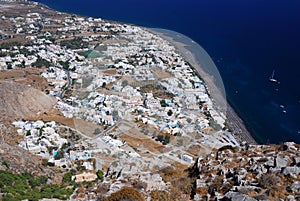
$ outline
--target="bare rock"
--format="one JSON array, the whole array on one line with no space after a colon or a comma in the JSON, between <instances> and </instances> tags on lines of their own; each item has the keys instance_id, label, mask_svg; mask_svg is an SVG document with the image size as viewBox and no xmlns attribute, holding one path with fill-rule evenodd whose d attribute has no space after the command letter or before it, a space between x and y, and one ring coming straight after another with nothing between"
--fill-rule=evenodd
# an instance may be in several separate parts
<instances>
[{"instance_id":1,"label":"bare rock","mask_svg":"<svg viewBox=\"0 0 300 201\"><path fill-rule=\"evenodd\" d=\"M290 175L296 178L300 173L300 167L296 167L296 166L294 167L285 167L282 172L284 175Z\"/></svg>"},{"instance_id":2,"label":"bare rock","mask_svg":"<svg viewBox=\"0 0 300 201\"><path fill-rule=\"evenodd\" d=\"M276 167L278 168L282 168L288 166L289 161L290 161L288 157L285 157L277 156L275 160Z\"/></svg>"},{"instance_id":3,"label":"bare rock","mask_svg":"<svg viewBox=\"0 0 300 201\"><path fill-rule=\"evenodd\" d=\"M295 196L291 195L290 195L286 197L286 201L296 201L296 200Z\"/></svg>"},{"instance_id":4,"label":"bare rock","mask_svg":"<svg viewBox=\"0 0 300 201\"><path fill-rule=\"evenodd\" d=\"M300 182L298 181L294 182L288 189L290 189L288 190L297 194L300 194Z\"/></svg>"},{"instance_id":5,"label":"bare rock","mask_svg":"<svg viewBox=\"0 0 300 201\"><path fill-rule=\"evenodd\" d=\"M252 198L247 195L236 192L230 192L226 193L224 198L222 199L225 201L257 201L256 199Z\"/></svg>"}]
</instances>

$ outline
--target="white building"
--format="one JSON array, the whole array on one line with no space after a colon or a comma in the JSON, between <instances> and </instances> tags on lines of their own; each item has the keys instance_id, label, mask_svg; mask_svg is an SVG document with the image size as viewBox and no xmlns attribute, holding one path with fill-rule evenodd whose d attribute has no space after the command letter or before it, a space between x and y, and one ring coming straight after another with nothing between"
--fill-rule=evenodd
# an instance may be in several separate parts
<instances>
[{"instance_id":1,"label":"white building","mask_svg":"<svg viewBox=\"0 0 300 201\"><path fill-rule=\"evenodd\" d=\"M194 162L193 157L185 154L183 155L181 155L181 160L182 160L190 164L193 164Z\"/></svg>"}]
</instances>

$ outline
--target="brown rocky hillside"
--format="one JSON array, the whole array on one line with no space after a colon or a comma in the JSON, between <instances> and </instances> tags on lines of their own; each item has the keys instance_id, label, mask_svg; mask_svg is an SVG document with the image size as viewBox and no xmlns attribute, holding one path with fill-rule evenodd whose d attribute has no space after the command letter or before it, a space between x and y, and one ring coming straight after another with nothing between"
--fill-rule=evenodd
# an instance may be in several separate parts
<instances>
[{"instance_id":1,"label":"brown rocky hillside","mask_svg":"<svg viewBox=\"0 0 300 201\"><path fill-rule=\"evenodd\" d=\"M243 148L223 147L216 152L199 159L195 167L195 172L197 175L195 200L212 200L237 201L241 200L248 201L267 200L271 201L296 200L300 200L300 145L293 143L287 142L281 145L253 145Z\"/></svg>"},{"instance_id":2,"label":"brown rocky hillside","mask_svg":"<svg viewBox=\"0 0 300 201\"><path fill-rule=\"evenodd\" d=\"M47 167L42 165L42 162L40 158L33 155L19 147L14 145L9 145L11 144L1 142L0 145L0 170L8 170L14 173L22 173L26 172L35 175L46 175L50 177L55 173L55 170L51 170Z\"/></svg>"},{"instance_id":3,"label":"brown rocky hillside","mask_svg":"<svg viewBox=\"0 0 300 201\"><path fill-rule=\"evenodd\" d=\"M0 81L0 120L11 120L25 118L37 115L48 111L53 108L54 104L56 103L56 99L47 95L44 93L38 90L25 85L22 85L14 82Z\"/></svg>"}]
</instances>

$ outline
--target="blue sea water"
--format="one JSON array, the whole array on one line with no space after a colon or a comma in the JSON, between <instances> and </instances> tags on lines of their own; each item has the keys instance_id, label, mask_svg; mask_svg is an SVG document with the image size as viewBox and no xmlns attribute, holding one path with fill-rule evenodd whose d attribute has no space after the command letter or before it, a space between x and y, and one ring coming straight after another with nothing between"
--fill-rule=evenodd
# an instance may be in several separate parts
<instances>
[{"instance_id":1,"label":"blue sea water","mask_svg":"<svg viewBox=\"0 0 300 201\"><path fill-rule=\"evenodd\" d=\"M57 10L124 22L150 27L169 29L185 34L201 45L211 55L219 70L225 86L228 100L245 122L255 139L262 143L278 143L286 141L293 141L300 143L300 38L300 1L296 0L175 0L154 0L150 1L134 0L112 0L108 1L100 0L37 0ZM270 83L269 79L274 68L275 77L280 83ZM280 105L284 105L285 115Z\"/></svg>"}]
</instances>

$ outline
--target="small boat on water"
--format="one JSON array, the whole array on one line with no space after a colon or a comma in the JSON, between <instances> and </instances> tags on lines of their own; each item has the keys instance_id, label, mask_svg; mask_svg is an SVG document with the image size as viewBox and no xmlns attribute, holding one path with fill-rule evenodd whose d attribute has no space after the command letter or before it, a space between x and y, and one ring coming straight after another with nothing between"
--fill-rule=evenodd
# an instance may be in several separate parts
<instances>
[{"instance_id":1,"label":"small boat on water","mask_svg":"<svg viewBox=\"0 0 300 201\"><path fill-rule=\"evenodd\" d=\"M278 83L278 81L274 78L275 70L273 70L271 77L269 79L270 82Z\"/></svg>"},{"instance_id":2,"label":"small boat on water","mask_svg":"<svg viewBox=\"0 0 300 201\"><path fill-rule=\"evenodd\" d=\"M281 111L285 114L288 112L285 110Z\"/></svg>"}]
</instances>

